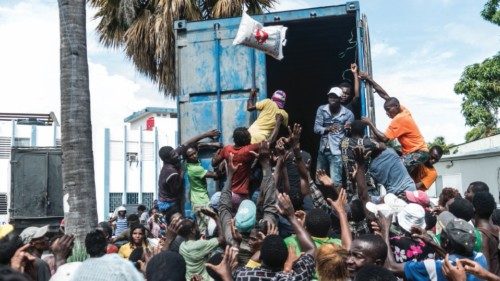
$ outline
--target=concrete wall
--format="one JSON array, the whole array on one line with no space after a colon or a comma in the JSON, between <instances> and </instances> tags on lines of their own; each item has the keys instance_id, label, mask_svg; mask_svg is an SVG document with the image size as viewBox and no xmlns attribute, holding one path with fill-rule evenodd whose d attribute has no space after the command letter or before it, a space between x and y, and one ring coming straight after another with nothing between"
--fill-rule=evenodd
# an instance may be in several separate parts
<instances>
[{"instance_id":1,"label":"concrete wall","mask_svg":"<svg viewBox=\"0 0 500 281\"><path fill-rule=\"evenodd\" d=\"M498 196L500 188L500 151L495 153L483 154L469 156L445 157L435 165L439 176L436 182L436 191L438 196L442 187L454 187L461 191L462 195L463 195L469 184L474 181L483 181L489 186L490 190L498 204Z\"/></svg>"}]
</instances>

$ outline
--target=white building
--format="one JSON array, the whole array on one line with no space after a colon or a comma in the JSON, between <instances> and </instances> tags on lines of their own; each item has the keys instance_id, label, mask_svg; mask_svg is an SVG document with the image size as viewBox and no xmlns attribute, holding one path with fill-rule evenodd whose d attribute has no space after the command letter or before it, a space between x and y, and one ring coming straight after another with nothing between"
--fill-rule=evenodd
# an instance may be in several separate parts
<instances>
[{"instance_id":1,"label":"white building","mask_svg":"<svg viewBox=\"0 0 500 281\"><path fill-rule=\"evenodd\" d=\"M47 147L60 145L60 126L53 112L46 114L16 113L0 113L0 224L8 222L8 211L10 199L11 175L11 166L10 162L11 154L11 147L15 146L30 147Z\"/></svg>"},{"instance_id":2,"label":"white building","mask_svg":"<svg viewBox=\"0 0 500 281\"><path fill-rule=\"evenodd\" d=\"M149 208L157 197L157 181L159 172L161 168L161 162L157 156L159 148L167 145L175 147L177 143L177 116L176 109L170 108L164 108L148 107L131 115L124 119L125 125L121 128L105 129L102 136L97 136L94 140L95 151L99 151L102 153L94 153L97 201L99 220L107 219L110 212L122 204L144 204Z\"/></svg>"},{"instance_id":3,"label":"white building","mask_svg":"<svg viewBox=\"0 0 500 281\"><path fill-rule=\"evenodd\" d=\"M500 134L485 138L472 142L459 145L453 147L452 151L456 150L456 154L447 155L443 156L441 160L434 165L438 172L438 177L435 184L434 192L438 195L443 187L456 187L463 195L471 181L483 181L490 187L490 193L494 196L498 204L498 196L500 189Z\"/></svg>"}]
</instances>

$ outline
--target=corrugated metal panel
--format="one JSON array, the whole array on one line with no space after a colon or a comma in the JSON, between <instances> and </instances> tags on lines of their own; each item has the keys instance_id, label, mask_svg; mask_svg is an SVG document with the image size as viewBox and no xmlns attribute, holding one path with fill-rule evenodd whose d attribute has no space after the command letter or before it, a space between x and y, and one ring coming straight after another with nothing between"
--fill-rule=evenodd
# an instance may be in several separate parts
<instances>
[{"instance_id":1,"label":"corrugated metal panel","mask_svg":"<svg viewBox=\"0 0 500 281\"><path fill-rule=\"evenodd\" d=\"M8 202L7 194L5 193L0 193L0 215L5 215L7 214Z\"/></svg>"},{"instance_id":2,"label":"corrugated metal panel","mask_svg":"<svg viewBox=\"0 0 500 281\"><path fill-rule=\"evenodd\" d=\"M11 140L11 138L9 137L0 137L0 159L10 159Z\"/></svg>"}]
</instances>

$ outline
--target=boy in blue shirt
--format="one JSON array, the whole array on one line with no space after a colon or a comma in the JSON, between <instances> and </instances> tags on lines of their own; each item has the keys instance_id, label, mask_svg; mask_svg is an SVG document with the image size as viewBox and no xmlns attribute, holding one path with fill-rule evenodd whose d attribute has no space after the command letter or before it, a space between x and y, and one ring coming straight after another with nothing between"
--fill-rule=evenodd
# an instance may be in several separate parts
<instances>
[{"instance_id":1,"label":"boy in blue shirt","mask_svg":"<svg viewBox=\"0 0 500 281\"><path fill-rule=\"evenodd\" d=\"M487 262L483 254L473 251L475 240L474 227L470 224L463 220L452 217L447 222L443 222L443 225L446 225L441 234L441 246L449 255L449 261L454 265L458 259L467 259L475 261L482 267L487 269ZM394 256L390 247L388 247L388 255L385 266L399 276L404 276L404 279L410 281L432 280L439 281L446 281L447 279L444 274L442 268L445 262L445 259L429 259L418 262L413 262L396 263ZM389 231L388 227L390 223L383 219L380 226L385 241L389 244ZM471 281L482 280L468 273L466 277L466 281Z\"/></svg>"}]
</instances>

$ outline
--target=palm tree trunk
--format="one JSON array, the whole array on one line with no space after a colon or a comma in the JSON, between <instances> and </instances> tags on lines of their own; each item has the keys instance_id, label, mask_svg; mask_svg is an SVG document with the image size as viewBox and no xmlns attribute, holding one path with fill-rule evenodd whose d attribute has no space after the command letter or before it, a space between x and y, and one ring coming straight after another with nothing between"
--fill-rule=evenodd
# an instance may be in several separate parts
<instances>
[{"instance_id":1,"label":"palm tree trunk","mask_svg":"<svg viewBox=\"0 0 500 281\"><path fill-rule=\"evenodd\" d=\"M89 82L86 40L86 0L58 0L60 21L60 79L61 101L61 126L63 161L62 171L64 192L69 194L68 203L70 207L69 212L65 214L65 220L66 232L75 235L78 241L83 242L87 233L97 226L97 217L93 157Z\"/></svg>"}]
</instances>

